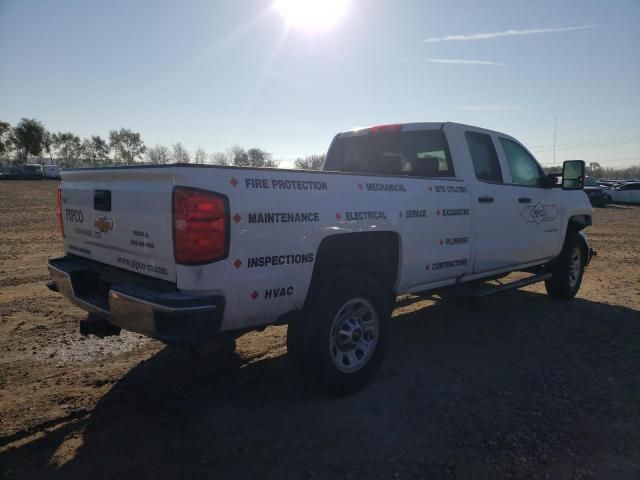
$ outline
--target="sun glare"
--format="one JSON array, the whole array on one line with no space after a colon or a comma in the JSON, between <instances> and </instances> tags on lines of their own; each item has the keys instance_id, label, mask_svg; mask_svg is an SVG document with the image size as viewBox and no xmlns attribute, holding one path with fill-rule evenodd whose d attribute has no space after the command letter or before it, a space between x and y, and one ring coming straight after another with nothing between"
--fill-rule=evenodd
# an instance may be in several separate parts
<instances>
[{"instance_id":1,"label":"sun glare","mask_svg":"<svg viewBox=\"0 0 640 480\"><path fill-rule=\"evenodd\" d=\"M275 0L273 6L284 18L288 26L298 29L308 31L313 31L324 30L332 27L344 17L348 10L350 1L348 0Z\"/></svg>"}]
</instances>

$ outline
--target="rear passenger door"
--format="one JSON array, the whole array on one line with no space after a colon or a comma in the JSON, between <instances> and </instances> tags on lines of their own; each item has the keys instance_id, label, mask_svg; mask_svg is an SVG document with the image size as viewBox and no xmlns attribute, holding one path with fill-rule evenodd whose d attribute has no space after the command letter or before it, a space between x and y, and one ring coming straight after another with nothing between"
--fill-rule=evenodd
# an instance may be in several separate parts
<instances>
[{"instance_id":1,"label":"rear passenger door","mask_svg":"<svg viewBox=\"0 0 640 480\"><path fill-rule=\"evenodd\" d=\"M510 206L512 199L512 194L504 184L503 168L492 135L483 131L467 130L464 135L473 165L474 178L470 180L473 227L473 234L475 251L473 272L478 273L505 268L518 262L517 251L521 249L515 245L519 237L516 232L518 228L519 219L513 214L513 210Z\"/></svg>"}]
</instances>

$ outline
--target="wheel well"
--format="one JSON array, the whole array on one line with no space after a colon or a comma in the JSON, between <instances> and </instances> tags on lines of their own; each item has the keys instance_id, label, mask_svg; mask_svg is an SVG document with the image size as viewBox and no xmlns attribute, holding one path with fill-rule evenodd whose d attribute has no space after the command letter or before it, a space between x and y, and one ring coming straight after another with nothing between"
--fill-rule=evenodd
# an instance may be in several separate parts
<instances>
[{"instance_id":1,"label":"wheel well","mask_svg":"<svg viewBox=\"0 0 640 480\"><path fill-rule=\"evenodd\" d=\"M592 217L589 215L576 215L569 218L569 228L574 228L577 232L587 227L592 225Z\"/></svg>"},{"instance_id":2,"label":"wheel well","mask_svg":"<svg viewBox=\"0 0 640 480\"><path fill-rule=\"evenodd\" d=\"M379 283L384 290L395 296L395 287L398 271L400 245L398 235L394 232L358 232L334 235L323 239L318 249L311 284L307 298L307 304L324 276L336 270L343 269L358 271L368 274Z\"/></svg>"},{"instance_id":3,"label":"wheel well","mask_svg":"<svg viewBox=\"0 0 640 480\"><path fill-rule=\"evenodd\" d=\"M577 236L578 241L582 251L583 255L582 261L585 266L589 263L589 246L585 236L583 232L579 232Z\"/></svg>"}]
</instances>

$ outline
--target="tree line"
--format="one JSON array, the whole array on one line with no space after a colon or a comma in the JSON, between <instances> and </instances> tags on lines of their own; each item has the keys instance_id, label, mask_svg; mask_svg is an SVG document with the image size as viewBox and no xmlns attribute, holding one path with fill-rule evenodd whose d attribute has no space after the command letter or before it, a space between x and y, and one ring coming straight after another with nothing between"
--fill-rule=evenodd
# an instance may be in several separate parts
<instances>
[{"instance_id":1,"label":"tree line","mask_svg":"<svg viewBox=\"0 0 640 480\"><path fill-rule=\"evenodd\" d=\"M200 146L191 152L180 141L168 147L164 145L146 146L139 132L125 128L110 131L107 139L95 134L83 139L71 132L51 132L39 121L35 119L23 118L13 127L7 122L0 121L0 162L4 163L11 162L18 165L28 163L29 159L47 157L53 163L57 163L67 168L82 167L94 167L120 165L186 163L272 168L278 168L281 162L273 157L271 153L256 147L247 149L235 144L225 151L209 153ZM325 154L316 154L297 158L294 162L295 168L306 169L320 169L324 160Z\"/></svg>"},{"instance_id":2,"label":"tree line","mask_svg":"<svg viewBox=\"0 0 640 480\"><path fill-rule=\"evenodd\" d=\"M600 179L640 179L640 165L637 165L625 168L620 168L604 167L598 162L591 162L585 165L585 171L586 175L592 177ZM557 166L545 168L546 173L562 173L562 166Z\"/></svg>"}]
</instances>

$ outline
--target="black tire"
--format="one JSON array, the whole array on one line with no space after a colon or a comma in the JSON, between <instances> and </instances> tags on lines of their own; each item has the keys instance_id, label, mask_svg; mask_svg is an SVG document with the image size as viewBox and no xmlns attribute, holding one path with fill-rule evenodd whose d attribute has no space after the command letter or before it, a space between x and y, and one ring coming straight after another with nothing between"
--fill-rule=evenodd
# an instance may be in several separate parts
<instances>
[{"instance_id":1,"label":"black tire","mask_svg":"<svg viewBox=\"0 0 640 480\"><path fill-rule=\"evenodd\" d=\"M549 280L545 281L546 290L549 296L554 299L567 300L574 298L580 288L586 263L587 254L585 246L577 231L573 230L568 230L563 248L560 254L553 262L550 266L550 272L552 276Z\"/></svg>"},{"instance_id":2,"label":"black tire","mask_svg":"<svg viewBox=\"0 0 640 480\"><path fill-rule=\"evenodd\" d=\"M379 284L365 274L351 271L339 271L323 279L304 314L289 324L287 339L288 354L294 366L305 380L318 389L334 395L347 395L360 389L375 376L385 355L388 341L388 319L390 315L389 296Z\"/></svg>"}]
</instances>

